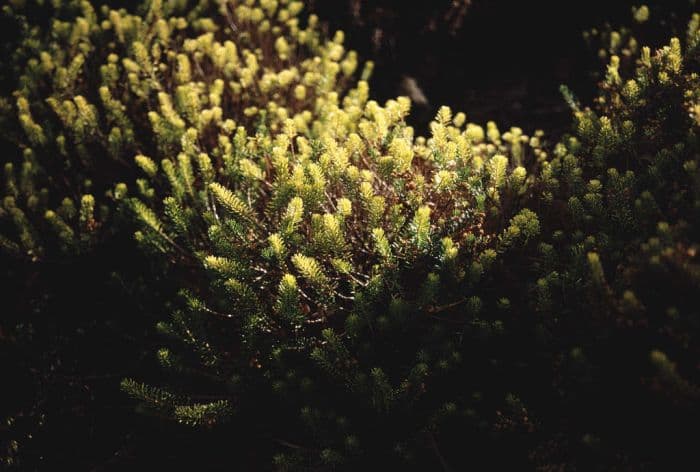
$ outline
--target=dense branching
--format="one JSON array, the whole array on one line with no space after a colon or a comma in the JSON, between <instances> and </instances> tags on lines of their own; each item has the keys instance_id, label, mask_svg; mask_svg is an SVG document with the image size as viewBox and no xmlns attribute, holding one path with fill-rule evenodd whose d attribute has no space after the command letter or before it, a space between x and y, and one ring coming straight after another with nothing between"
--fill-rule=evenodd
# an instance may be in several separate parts
<instances>
[{"instance_id":1,"label":"dense branching","mask_svg":"<svg viewBox=\"0 0 700 472\"><path fill-rule=\"evenodd\" d=\"M673 38L661 49L626 48L624 61L613 47L598 97L589 109L563 88L575 121L571 134L549 143L541 131L529 137L518 127L502 133L493 121L483 127L444 106L440 108L425 139L405 123L412 104L405 96L381 104L372 100L367 82L372 66L344 48L342 31L325 39L314 16L302 17L303 2L282 0L151 2L134 13L80 2L56 2L56 17L46 31L23 24L25 37L12 60L20 74L16 92L2 101L4 132L16 143L17 155L5 165L0 246L21 265L89 253L108 233L132 227L141 251L128 257L151 259L182 288L177 300L162 300L173 315L157 325L166 346L156 354L168 376L158 380L124 379L122 389L153 412L191 426L239 428L275 445L269 461L277 468L351 469L368 464L467 466L485 458L504 465L509 459L490 457L525 431L533 434L512 450L541 469L594 464L616 467L653 464L647 445L679 459L683 438L667 429L698 418L698 304L693 297L700 285L698 250L700 84L698 77L699 19L694 15L685 38ZM635 414L651 409L660 412L642 427ZM637 22L648 20L648 8L634 9ZM22 5L6 9L22 20Z\"/></svg>"}]
</instances>

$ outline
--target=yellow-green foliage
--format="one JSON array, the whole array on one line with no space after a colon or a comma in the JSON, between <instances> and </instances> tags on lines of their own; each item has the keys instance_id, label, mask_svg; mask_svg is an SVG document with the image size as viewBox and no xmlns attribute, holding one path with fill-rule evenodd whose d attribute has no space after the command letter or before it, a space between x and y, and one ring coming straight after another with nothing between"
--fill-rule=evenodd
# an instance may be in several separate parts
<instances>
[{"instance_id":1,"label":"yellow-green foliage","mask_svg":"<svg viewBox=\"0 0 700 472\"><path fill-rule=\"evenodd\" d=\"M344 49L342 32L327 41L319 31L319 20L313 15L301 22L302 1L228 3L222 0L188 6L183 2L149 2L143 15L78 1L60 2L56 7L65 19L52 21L49 31L27 30L16 55L28 58L15 93L16 117L24 137L19 137L30 179L45 187L43 199L9 186L3 192L14 199L15 228L4 246L14 252L21 233L25 248L19 252L41 254L45 236L29 244L45 222L57 230L61 247L82 248L65 240L81 230L73 222L41 217L56 214L56 202L79 187L95 189L99 204L130 195L153 202L159 164L178 203L186 196L205 202L210 191L227 210L256 221L258 211L273 211L293 194L300 196L309 215L320 211L328 198L326 190L342 180L346 186L339 198L361 184L366 198L355 207L367 209L373 227L379 225L382 214L402 197L390 181L398 179L396 187L416 185L410 206L419 206L431 191L423 183L434 184L436 191L444 193L459 185L455 175L474 158L477 169L499 151L496 143L485 143L471 123L467 134L449 125L449 109L443 112L432 139L414 141L412 130L402 123L411 105L405 97L382 106L370 100L367 80L371 64L360 75L356 53ZM252 192L268 192L271 185L279 188L269 205L261 201L250 213L244 205ZM136 166L148 177L115 189L112 183L128 180L126 169ZM414 179L414 155L431 164ZM113 166L121 170L107 178L101 169ZM15 14L22 15L22 5L18 3Z\"/></svg>"},{"instance_id":2,"label":"yellow-green foliage","mask_svg":"<svg viewBox=\"0 0 700 472\"><path fill-rule=\"evenodd\" d=\"M647 338L674 345L677 319L691 324L696 307L655 295L677 294L666 279L647 283L655 274L676 273L685 287L698 288L697 251L699 81L697 73L698 16L692 18L686 42L674 38L658 51L638 47L634 38L610 34L611 43L601 54L608 64L595 109L580 106L568 90L564 94L574 113L574 132L549 148L541 131L529 136L516 126L502 132L494 121L481 126L443 105L422 137L407 122L412 102L405 96L380 103L372 99L367 81L373 65L361 66L356 52L346 50L342 31L326 39L315 15L302 16L302 2L285 0L166 2L152 0L138 14L79 2L55 2L59 14L48 31L28 30L17 57L26 57L11 113L21 154L4 166L1 249L36 261L56 250L69 254L92 249L104 232L129 230L139 245L172 282L183 287L179 301L164 300L173 317L157 326L163 334L180 341L183 356L162 348L157 357L166 369L206 379L179 395L128 380L122 388L161 413L187 424L209 426L241 410L254 412L271 431L282 430L305 446L292 447L312 466L331 467L358 453L359 434L406 459L410 449L456 417L480 433L536 428L522 399L510 392L511 384L542 403L528 376L531 372L562 411L587 400L589 391L563 379L568 369L588 372L582 343L599 360L620 326L649 329L637 347L658 378L686 399L698 391L660 347L649 348ZM676 352L698 352L692 340L684 338ZM358 410L367 415L368 424L349 424ZM640 24L651 18L648 9L633 12ZM257 402L275 397L275 409ZM483 400L482 389L499 397Z\"/></svg>"},{"instance_id":3,"label":"yellow-green foliage","mask_svg":"<svg viewBox=\"0 0 700 472\"><path fill-rule=\"evenodd\" d=\"M446 231L440 227L469 208L478 207L469 225L479 225L485 213L495 216L499 211L501 194L524 194L528 182L523 160L531 167L541 156L539 139L530 141L518 128L502 136L492 122L487 131L442 107L427 139L417 138L404 121L411 104L405 96L382 105L370 100L366 74L358 81L357 54L344 48L342 33L327 41L318 31L318 21L312 14L305 23L299 20L302 2L249 2L233 5L221 0L189 9L178 3L151 2L144 17L105 7L94 9L86 2L62 6L75 17L73 22L54 21L47 37L29 37L23 45L30 58L17 91L18 116L27 137L22 145L42 172L56 167L56 155L62 156L73 180L88 179L113 198L125 200L125 187L109 191L113 181L99 181L97 171L104 159L141 169L146 178L129 185L133 208L148 228L159 234L161 225L145 206L158 205L167 196L152 193L166 182L175 201L222 218L219 208L257 224L263 239L278 232L285 239L311 236L316 250L335 256L335 268L341 259L351 263L355 252L375 227L385 227L388 244L396 244L409 230L408 219L421 224L412 226L417 247L427 251L428 235ZM168 200L168 212L186 226L186 207L176 211L174 201ZM64 239L70 234L55 218L50 219ZM432 215L415 220L414 215L424 215L429 207ZM54 186L55 175L48 174L48 183ZM289 205L287 217L279 213ZM350 230L351 241L342 235ZM93 104L86 97L99 97Z\"/></svg>"},{"instance_id":4,"label":"yellow-green foliage","mask_svg":"<svg viewBox=\"0 0 700 472\"><path fill-rule=\"evenodd\" d=\"M326 40L314 15L301 20L302 2L269 0L186 2L150 1L139 14L74 1L59 5L64 19L52 21L49 32L29 31L18 53L28 57L15 96L20 148L26 157L19 178L16 164L7 164L3 218L11 219L15 229L0 240L4 250L36 259L55 247L65 252L89 250L103 231L122 231L105 214L130 215L136 241L150 255L199 277L197 292L183 291L185 302L159 330L182 341L200 363L188 372L206 372L211 379L234 374L258 383L247 371L252 365L274 383L288 355L303 355L327 372L337 372L333 356L317 351L323 346L342 351L342 337L332 334L335 328L357 337L366 329L388 331L392 322L370 310L371 305L391 303L395 321L413 310L441 311L438 302L478 312L479 297L466 299L456 287L471 288L489 268L477 261L495 250L506 251L518 241L527 242L538 219L534 213L518 213L521 200L531 193L534 172L546 158L540 133L531 139L516 127L502 134L494 122L484 128L442 106L426 137L417 137L406 121L412 103L404 96L381 104L369 97L370 62L361 70L356 52L346 50L341 32ZM235 411L225 396L206 404L126 380L123 389L155 408L187 424L207 425ZM365 366L339 375L355 391L368 391L371 406L385 412L397 399L414 397L418 369L407 369L396 388L381 367ZM161 349L159 359L165 368L184 372L179 355ZM74 195L76 189L91 189L89 194L54 209L63 194ZM208 330L211 320L227 320L224 329ZM56 245L43 235L42 224L53 229ZM37 196L37 186L51 188L51 195ZM221 351L236 350L234 358Z\"/></svg>"}]
</instances>

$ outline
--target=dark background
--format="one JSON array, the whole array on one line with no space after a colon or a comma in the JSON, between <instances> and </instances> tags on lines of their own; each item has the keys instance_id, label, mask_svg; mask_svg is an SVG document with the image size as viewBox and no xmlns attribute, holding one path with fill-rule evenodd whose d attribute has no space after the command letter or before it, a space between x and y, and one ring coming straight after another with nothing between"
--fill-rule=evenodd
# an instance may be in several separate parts
<instances>
[{"instance_id":1,"label":"dark background","mask_svg":"<svg viewBox=\"0 0 700 472\"><path fill-rule=\"evenodd\" d=\"M371 88L376 98L387 99L401 93L400 81L403 76L415 77L431 103L427 110L418 110L413 119L418 129L424 131L440 105L450 105L454 111L464 111L471 121L484 124L491 119L501 127L521 126L527 133L542 127L552 136L568 129L570 114L559 93L560 84L567 84L585 104L596 91L596 78L602 67L596 53L583 39L583 31L608 24L616 28L632 24L631 7L645 3L651 7L653 20L638 29L639 39L652 46L676 33L678 26L684 28L690 6L688 0L661 0L641 2L622 0L553 1L549 0L471 0L460 27L453 32L440 18L450 1L411 2L400 0L315 0L312 7L328 24L331 33L337 29L345 31L347 45L377 62ZM354 3L361 3L363 17L358 21L352 14ZM374 39L377 28L383 32L378 45Z\"/></svg>"}]
</instances>

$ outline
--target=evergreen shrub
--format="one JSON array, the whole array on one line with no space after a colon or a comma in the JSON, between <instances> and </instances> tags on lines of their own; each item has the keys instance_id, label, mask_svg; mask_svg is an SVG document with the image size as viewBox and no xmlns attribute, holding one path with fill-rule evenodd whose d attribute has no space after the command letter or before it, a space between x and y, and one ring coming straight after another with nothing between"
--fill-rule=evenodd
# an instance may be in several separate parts
<instances>
[{"instance_id":1,"label":"evergreen shrub","mask_svg":"<svg viewBox=\"0 0 700 472\"><path fill-rule=\"evenodd\" d=\"M698 162L700 16L693 15L686 35L655 51L639 46L624 61L612 54L596 101L585 108L564 88L575 121L570 134L550 143L541 131L529 136L516 126L502 133L493 121L481 126L441 106L424 139L405 122L412 104L405 96L381 104L372 100L367 82L373 66L344 48L342 31L326 39L315 16L302 14L302 1L152 1L132 13L83 1L53 2L54 16L46 28L33 27L23 1L4 8L21 26L23 38L12 59L19 76L13 96L2 98L3 130L18 152L5 166L0 247L24 264L91 252L110 232L131 230L141 250L127 256L153 261L154 283L166 276L181 290L161 302L173 315L157 325L164 344L155 354L168 374L158 379L124 379L121 387L149 412L193 426L258 435L275 469L353 469L360 466L466 467L488 459L493 466L533 464L541 469L648 466L689 457L690 443L680 427L698 419L698 224L700 193Z\"/></svg>"}]
</instances>

